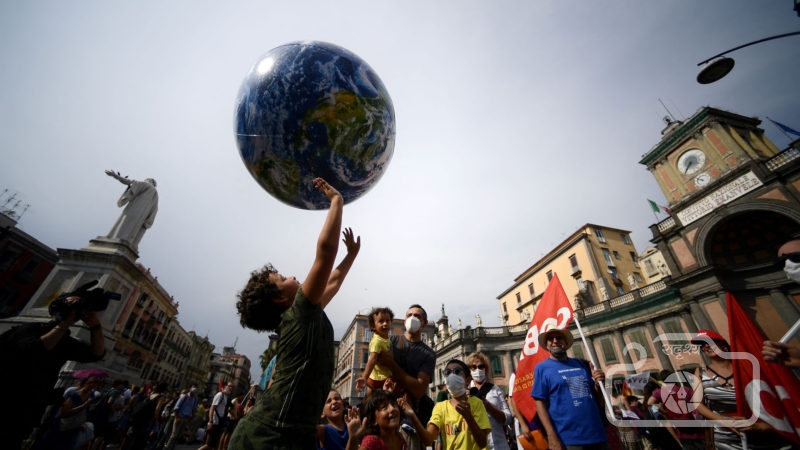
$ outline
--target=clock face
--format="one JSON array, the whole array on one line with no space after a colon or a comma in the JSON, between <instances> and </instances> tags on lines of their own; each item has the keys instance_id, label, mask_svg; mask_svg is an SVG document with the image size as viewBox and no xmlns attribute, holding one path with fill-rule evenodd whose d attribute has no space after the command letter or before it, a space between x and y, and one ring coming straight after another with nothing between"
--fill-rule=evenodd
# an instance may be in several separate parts
<instances>
[{"instance_id":1,"label":"clock face","mask_svg":"<svg viewBox=\"0 0 800 450\"><path fill-rule=\"evenodd\" d=\"M701 170L705 166L706 160L705 154L700 149L690 149L685 152L679 157L677 165L680 172L685 175L691 175Z\"/></svg>"},{"instance_id":2,"label":"clock face","mask_svg":"<svg viewBox=\"0 0 800 450\"><path fill-rule=\"evenodd\" d=\"M699 187L703 187L707 185L711 180L711 178L709 174L705 173L701 173L696 177L694 181L696 186Z\"/></svg>"}]
</instances>

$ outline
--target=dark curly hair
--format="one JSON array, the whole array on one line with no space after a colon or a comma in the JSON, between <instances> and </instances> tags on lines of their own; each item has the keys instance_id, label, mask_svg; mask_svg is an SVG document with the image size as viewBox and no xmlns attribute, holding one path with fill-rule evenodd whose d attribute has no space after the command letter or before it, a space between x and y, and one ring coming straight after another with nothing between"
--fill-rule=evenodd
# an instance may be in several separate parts
<instances>
[{"instance_id":1,"label":"dark curly hair","mask_svg":"<svg viewBox=\"0 0 800 450\"><path fill-rule=\"evenodd\" d=\"M380 435L380 429L376 422L376 413L388 404L393 402L397 405L397 398L392 392L379 389L374 391L367 397L363 401L360 408L360 416L363 421L366 417L365 430L365 434L374 435ZM403 413L401 408L397 406L401 419L403 418Z\"/></svg>"},{"instance_id":2,"label":"dark curly hair","mask_svg":"<svg viewBox=\"0 0 800 450\"><path fill-rule=\"evenodd\" d=\"M281 293L276 285L268 279L271 273L279 273L271 264L267 264L262 269L252 272L250 278L245 286L238 294L239 299L236 304L237 311L240 317L240 324L244 327L259 331L275 331L280 323L280 318L285 308L276 304L275 300L280 298Z\"/></svg>"},{"instance_id":3,"label":"dark curly hair","mask_svg":"<svg viewBox=\"0 0 800 450\"><path fill-rule=\"evenodd\" d=\"M376 326L375 319L377 315L385 313L389 315L390 319L394 319L394 314L390 308L386 307L374 307L370 312L368 316L368 325L371 330L375 330Z\"/></svg>"}]
</instances>

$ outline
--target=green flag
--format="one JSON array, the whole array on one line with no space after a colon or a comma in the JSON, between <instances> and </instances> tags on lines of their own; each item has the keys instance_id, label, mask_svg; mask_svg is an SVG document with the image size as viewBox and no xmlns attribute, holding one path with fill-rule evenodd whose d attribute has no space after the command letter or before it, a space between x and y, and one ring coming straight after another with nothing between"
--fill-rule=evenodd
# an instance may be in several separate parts
<instances>
[{"instance_id":1,"label":"green flag","mask_svg":"<svg viewBox=\"0 0 800 450\"><path fill-rule=\"evenodd\" d=\"M650 205L654 212L660 212L661 210L659 206L654 202L653 201L648 199L648 201Z\"/></svg>"}]
</instances>

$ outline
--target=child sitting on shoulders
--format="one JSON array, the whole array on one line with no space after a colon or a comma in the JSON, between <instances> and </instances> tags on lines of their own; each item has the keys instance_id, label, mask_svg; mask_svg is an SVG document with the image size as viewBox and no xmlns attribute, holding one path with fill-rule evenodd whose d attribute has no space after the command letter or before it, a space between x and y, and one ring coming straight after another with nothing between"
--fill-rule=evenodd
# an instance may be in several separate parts
<instances>
[{"instance_id":1,"label":"child sitting on shoulders","mask_svg":"<svg viewBox=\"0 0 800 450\"><path fill-rule=\"evenodd\" d=\"M368 324L373 333L369 346L369 357L363 375L356 382L356 390L361 393L367 385L368 386L367 397L373 391L382 389L384 383L392 374L390 369L377 363L380 352L390 352L391 344L389 337L394 316L393 312L388 307L374 307L368 316Z\"/></svg>"}]
</instances>

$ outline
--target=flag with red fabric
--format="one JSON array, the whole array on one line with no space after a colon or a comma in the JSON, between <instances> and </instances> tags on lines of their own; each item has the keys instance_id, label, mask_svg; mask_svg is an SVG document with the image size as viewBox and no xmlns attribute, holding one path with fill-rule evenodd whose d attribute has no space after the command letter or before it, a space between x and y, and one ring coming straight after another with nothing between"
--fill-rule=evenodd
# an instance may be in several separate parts
<instances>
[{"instance_id":1,"label":"flag with red fabric","mask_svg":"<svg viewBox=\"0 0 800 450\"><path fill-rule=\"evenodd\" d=\"M558 276L554 274L548 285L536 310L531 321L522 350L519 363L515 375L515 380L512 392L512 397L519 411L529 420L534 417L536 410L534 399L530 396L533 384L533 374L535 366L540 362L548 358L549 354L547 350L539 347L538 336L549 324L561 329L566 329L572 321L573 315L573 309L559 280Z\"/></svg>"},{"instance_id":2,"label":"flag with red fabric","mask_svg":"<svg viewBox=\"0 0 800 450\"><path fill-rule=\"evenodd\" d=\"M221 392L224 390L224 384L222 378L218 379L218 391Z\"/></svg>"},{"instance_id":3,"label":"flag with red fabric","mask_svg":"<svg viewBox=\"0 0 800 450\"><path fill-rule=\"evenodd\" d=\"M734 354L738 352L746 353L755 357L757 363L754 368L749 358L732 358L738 414L746 418L754 417L769 424L784 437L800 446L800 411L797 406L800 399L800 383L789 368L773 363L766 362L761 353L764 337L751 321L732 294L727 293L726 297L731 350ZM743 398L747 401L739 401Z\"/></svg>"},{"instance_id":4,"label":"flag with red fabric","mask_svg":"<svg viewBox=\"0 0 800 450\"><path fill-rule=\"evenodd\" d=\"M633 391L628 385L626 381L623 381L621 388L621 395L625 397L628 397L634 395Z\"/></svg>"}]
</instances>

